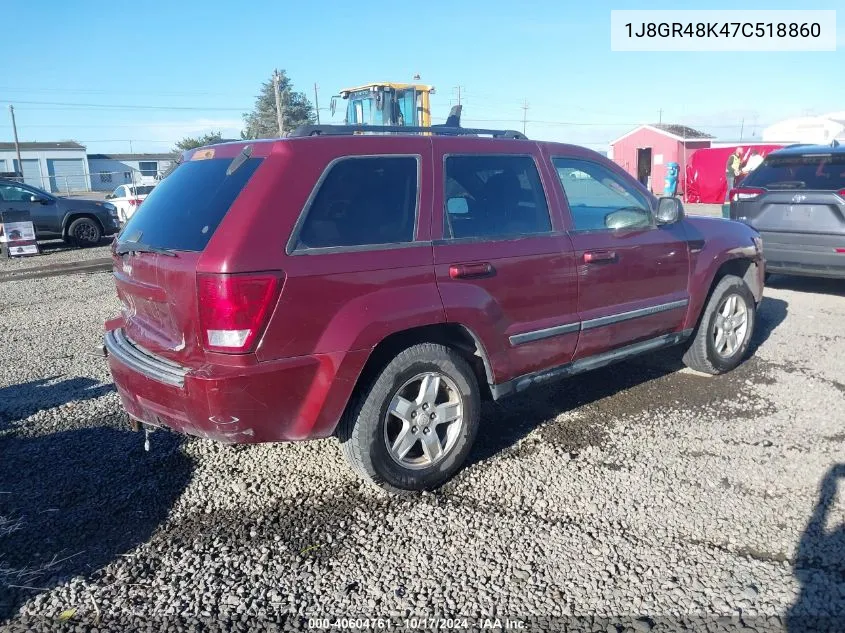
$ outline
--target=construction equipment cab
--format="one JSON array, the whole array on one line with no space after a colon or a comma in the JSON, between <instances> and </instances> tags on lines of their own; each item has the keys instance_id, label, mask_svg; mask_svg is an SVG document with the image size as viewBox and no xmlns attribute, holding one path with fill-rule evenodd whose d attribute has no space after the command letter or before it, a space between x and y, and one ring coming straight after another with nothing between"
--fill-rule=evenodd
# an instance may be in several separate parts
<instances>
[{"instance_id":1,"label":"construction equipment cab","mask_svg":"<svg viewBox=\"0 0 845 633\"><path fill-rule=\"evenodd\" d=\"M338 97L348 101L345 117L345 125L361 125L429 127L431 123L430 96L436 90L431 85L381 82L368 84L353 88L343 89L340 94L332 98L331 111L334 116L336 110Z\"/></svg>"}]
</instances>

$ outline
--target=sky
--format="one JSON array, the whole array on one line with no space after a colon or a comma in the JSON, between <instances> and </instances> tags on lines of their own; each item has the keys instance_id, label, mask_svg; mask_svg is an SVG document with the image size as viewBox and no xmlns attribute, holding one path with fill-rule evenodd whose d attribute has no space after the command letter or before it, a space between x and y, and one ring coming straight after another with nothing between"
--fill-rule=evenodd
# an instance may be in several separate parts
<instances>
[{"instance_id":1,"label":"sky","mask_svg":"<svg viewBox=\"0 0 845 633\"><path fill-rule=\"evenodd\" d=\"M838 9L838 51L786 53L612 52L609 33L611 9L728 9L737 6L729 2L631 1L602 2L477 0L410 2L333 2L186 0L166 2L149 0L124 13L112 2L42 0L35 2L8 2L4 7L0 86L0 142L13 140L8 105L14 104L20 141L78 140L92 153L167 152L180 137L221 129L226 138L239 136L243 113L251 109L260 86L276 68L285 69L295 88L312 98L317 87L322 123L330 122L329 101L342 88L375 81L411 81L415 74L436 87L432 108L435 122L444 121L461 85L464 126L518 129L524 126L530 138L571 142L605 151L609 142L641 123L678 123L695 127L725 140L754 139L766 125L791 117L845 110L845 4L841 1L800 2L800 9ZM743 9L796 9L799 2L743 2Z\"/></svg>"}]
</instances>

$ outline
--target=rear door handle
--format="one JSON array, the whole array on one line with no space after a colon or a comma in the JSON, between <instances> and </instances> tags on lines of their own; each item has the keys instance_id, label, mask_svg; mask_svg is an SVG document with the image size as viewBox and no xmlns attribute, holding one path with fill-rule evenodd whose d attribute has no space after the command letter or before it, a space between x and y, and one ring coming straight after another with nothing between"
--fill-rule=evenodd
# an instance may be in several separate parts
<instances>
[{"instance_id":1,"label":"rear door handle","mask_svg":"<svg viewBox=\"0 0 845 633\"><path fill-rule=\"evenodd\" d=\"M449 266L449 274L450 278L455 279L478 278L487 277L495 275L495 270L491 263L485 262L480 263L458 264Z\"/></svg>"},{"instance_id":2,"label":"rear door handle","mask_svg":"<svg viewBox=\"0 0 845 633\"><path fill-rule=\"evenodd\" d=\"M596 250L598 251L588 251L584 253L583 257L584 263L615 263L617 260L616 252L612 251Z\"/></svg>"}]
</instances>

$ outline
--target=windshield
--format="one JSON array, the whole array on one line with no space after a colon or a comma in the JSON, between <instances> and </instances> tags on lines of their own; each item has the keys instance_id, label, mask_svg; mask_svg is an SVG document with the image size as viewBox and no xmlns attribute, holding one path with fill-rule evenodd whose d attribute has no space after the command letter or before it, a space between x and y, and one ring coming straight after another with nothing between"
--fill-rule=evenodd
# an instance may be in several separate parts
<instances>
[{"instance_id":1,"label":"windshield","mask_svg":"<svg viewBox=\"0 0 845 633\"><path fill-rule=\"evenodd\" d=\"M120 234L120 240L138 241L150 246L175 250L202 251L205 247L235 199L263 160L259 158L248 159L228 177L227 170L234 159L190 160L181 164L165 179L155 186Z\"/></svg>"},{"instance_id":2,"label":"windshield","mask_svg":"<svg viewBox=\"0 0 845 633\"><path fill-rule=\"evenodd\" d=\"M743 186L753 186L771 189L801 189L838 191L845 188L845 154L825 155L770 156L744 180Z\"/></svg>"},{"instance_id":3,"label":"windshield","mask_svg":"<svg viewBox=\"0 0 845 633\"><path fill-rule=\"evenodd\" d=\"M347 116L346 122L350 125L387 125L416 126L418 103L417 91L413 89L392 92L362 90L351 92L348 97Z\"/></svg>"},{"instance_id":4,"label":"windshield","mask_svg":"<svg viewBox=\"0 0 845 633\"><path fill-rule=\"evenodd\" d=\"M383 125L384 121L381 110L378 109L375 97L377 93L367 90L361 90L350 93L348 98L347 115L347 124L352 125Z\"/></svg>"}]
</instances>

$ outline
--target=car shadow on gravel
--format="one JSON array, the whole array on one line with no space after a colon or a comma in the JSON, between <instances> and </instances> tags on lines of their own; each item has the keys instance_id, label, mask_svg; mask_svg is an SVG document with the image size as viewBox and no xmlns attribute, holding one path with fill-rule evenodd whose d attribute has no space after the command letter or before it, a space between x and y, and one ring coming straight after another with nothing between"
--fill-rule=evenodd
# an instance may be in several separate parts
<instances>
[{"instance_id":1,"label":"car shadow on gravel","mask_svg":"<svg viewBox=\"0 0 845 633\"><path fill-rule=\"evenodd\" d=\"M537 387L499 402L486 402L482 409L482 426L467 464L474 464L508 451L536 428L543 424L542 437L576 456L581 449L603 443L609 426L618 418L660 408L723 408L731 415L755 415L764 410L765 403L758 401L760 408L748 413L725 407L740 393L748 390L740 386L747 382L763 382L767 380L763 363L753 355L787 317L788 305L786 301L765 296L758 311L758 321L745 362L732 372L716 377L703 377L683 372L682 351L678 348L672 348L575 376L541 387ZM575 419L555 420L558 416L573 412L580 413ZM519 448L519 452L534 450L529 446Z\"/></svg>"},{"instance_id":2,"label":"car shadow on gravel","mask_svg":"<svg viewBox=\"0 0 845 633\"><path fill-rule=\"evenodd\" d=\"M145 453L141 434L118 428L119 416L111 416L100 421L101 426L59 432L43 436L27 437L9 433L0 437L0 603L0 621L13 617L23 602L76 576L90 574L150 539L190 480L193 463L179 448L181 439L173 433L156 439L156 451Z\"/></svg>"},{"instance_id":3,"label":"car shadow on gravel","mask_svg":"<svg viewBox=\"0 0 845 633\"><path fill-rule=\"evenodd\" d=\"M56 253L78 250L84 250L72 243L67 243L62 240L51 240L49 241L39 241L39 247L43 254ZM113 236L101 238L99 242L95 245L87 248L94 248L107 246L113 242Z\"/></svg>"},{"instance_id":4,"label":"car shadow on gravel","mask_svg":"<svg viewBox=\"0 0 845 633\"><path fill-rule=\"evenodd\" d=\"M817 503L799 542L793 565L793 573L800 586L799 597L787 612L787 630L791 633L803 633L807 631L845 631L845 524L831 525L829 517L839 489L841 494L845 493L845 463L839 463L829 469L821 483Z\"/></svg>"},{"instance_id":5,"label":"car shadow on gravel","mask_svg":"<svg viewBox=\"0 0 845 633\"><path fill-rule=\"evenodd\" d=\"M845 297L845 279L835 279L811 277L785 276L773 273L769 280L766 281L766 286L776 289L780 289L812 294L822 294Z\"/></svg>"},{"instance_id":6,"label":"car shadow on gravel","mask_svg":"<svg viewBox=\"0 0 845 633\"><path fill-rule=\"evenodd\" d=\"M115 390L114 384L104 384L88 377L76 377L58 381L58 375L6 387L0 388L0 432L8 429L11 423L24 419L40 410L48 409L61 406L71 402L97 398Z\"/></svg>"}]
</instances>

